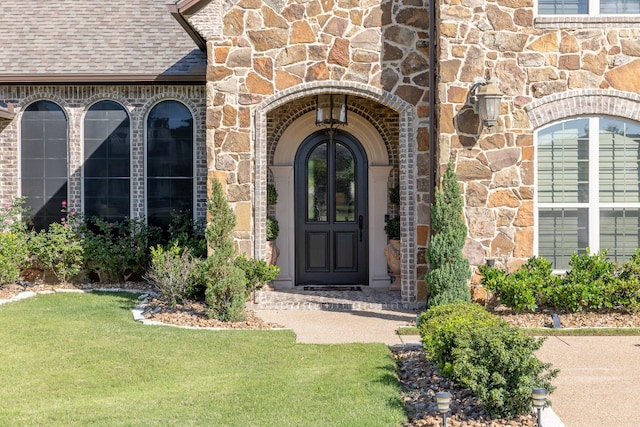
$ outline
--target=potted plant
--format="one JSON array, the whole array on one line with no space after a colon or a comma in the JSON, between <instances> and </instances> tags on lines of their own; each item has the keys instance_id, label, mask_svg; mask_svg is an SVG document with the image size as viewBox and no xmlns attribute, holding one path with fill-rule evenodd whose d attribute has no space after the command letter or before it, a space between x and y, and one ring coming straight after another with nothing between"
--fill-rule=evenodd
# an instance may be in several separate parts
<instances>
[{"instance_id":1,"label":"potted plant","mask_svg":"<svg viewBox=\"0 0 640 427\"><path fill-rule=\"evenodd\" d=\"M388 268L394 278L394 280L388 289L393 290L401 290L401 262L400 239L401 230L400 223L400 216L396 215L387 220L384 230L388 238L389 244L385 247L384 252L387 262ZM389 202L394 205L399 205L400 201L399 192L399 186L394 187L389 189Z\"/></svg>"},{"instance_id":2,"label":"potted plant","mask_svg":"<svg viewBox=\"0 0 640 427\"><path fill-rule=\"evenodd\" d=\"M279 254L279 250L275 243L275 241L279 233L279 225L277 219L271 215L267 215L266 222L266 261L268 265L276 265ZM277 203L278 195L276 188L273 184L267 184L267 203L268 207L272 207Z\"/></svg>"}]
</instances>

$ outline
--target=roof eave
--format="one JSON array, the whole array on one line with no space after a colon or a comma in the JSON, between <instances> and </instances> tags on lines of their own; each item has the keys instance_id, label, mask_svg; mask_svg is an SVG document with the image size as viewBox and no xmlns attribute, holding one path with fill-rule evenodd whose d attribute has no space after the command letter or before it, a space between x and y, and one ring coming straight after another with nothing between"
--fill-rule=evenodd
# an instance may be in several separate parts
<instances>
[{"instance_id":1,"label":"roof eave","mask_svg":"<svg viewBox=\"0 0 640 427\"><path fill-rule=\"evenodd\" d=\"M202 84L206 83L206 76L204 72L201 74L180 74L176 75L170 74L162 75L134 74L77 74L73 73L47 74L43 73L31 74L22 74L18 75L12 74L0 74L0 84L40 84L44 83L55 84L148 84L152 83L175 84Z\"/></svg>"},{"instance_id":2,"label":"roof eave","mask_svg":"<svg viewBox=\"0 0 640 427\"><path fill-rule=\"evenodd\" d=\"M187 5L182 5L181 2L177 4L168 4L167 7L171 14L192 39L201 51L206 51L206 41L189 23L185 18L183 14L188 10L190 10L196 6L199 6L201 0L193 1L195 0L189 0Z\"/></svg>"}]
</instances>

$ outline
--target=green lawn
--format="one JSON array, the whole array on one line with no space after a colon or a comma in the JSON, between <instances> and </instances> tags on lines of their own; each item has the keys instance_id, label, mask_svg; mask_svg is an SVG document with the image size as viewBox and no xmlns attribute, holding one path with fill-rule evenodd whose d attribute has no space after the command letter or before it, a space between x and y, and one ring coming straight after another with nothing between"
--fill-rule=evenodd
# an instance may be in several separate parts
<instances>
[{"instance_id":1,"label":"green lawn","mask_svg":"<svg viewBox=\"0 0 640 427\"><path fill-rule=\"evenodd\" d=\"M132 320L131 309L138 299L132 295L91 293L44 295L0 307L0 426L200 426L398 426L406 419L390 350L383 344L309 345L297 344L291 331L203 331L143 325Z\"/></svg>"}]
</instances>

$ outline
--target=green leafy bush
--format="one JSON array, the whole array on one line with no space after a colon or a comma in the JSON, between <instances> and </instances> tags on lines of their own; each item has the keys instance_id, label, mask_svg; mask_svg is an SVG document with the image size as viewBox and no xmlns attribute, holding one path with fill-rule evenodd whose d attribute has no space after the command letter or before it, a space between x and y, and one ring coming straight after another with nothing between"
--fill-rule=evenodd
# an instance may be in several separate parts
<instances>
[{"instance_id":1,"label":"green leafy bush","mask_svg":"<svg viewBox=\"0 0 640 427\"><path fill-rule=\"evenodd\" d=\"M14 283L19 279L21 271L29 265L29 253L26 244L26 234L9 231L2 231L0 234L0 287Z\"/></svg>"},{"instance_id":2,"label":"green leafy bush","mask_svg":"<svg viewBox=\"0 0 640 427\"><path fill-rule=\"evenodd\" d=\"M42 230L31 237L28 242L28 248L30 253L34 257L36 266L51 270L59 281L65 283L75 276L82 270L83 262L83 247L81 238L71 223L66 222L64 223L53 223L49 225L48 229Z\"/></svg>"},{"instance_id":3,"label":"green leafy bush","mask_svg":"<svg viewBox=\"0 0 640 427\"><path fill-rule=\"evenodd\" d=\"M550 301L555 307L565 309L575 313L585 309L610 309L614 307L611 298L619 281L616 264L606 259L606 250L592 255L588 249L585 254L573 254L569 263L569 269L562 277L559 283L547 292Z\"/></svg>"},{"instance_id":4,"label":"green leafy bush","mask_svg":"<svg viewBox=\"0 0 640 427\"><path fill-rule=\"evenodd\" d=\"M205 225L204 221L194 221L191 212L186 212L172 212L171 217L171 221L168 228L169 239L165 246L169 248L175 245L185 248L188 248L193 257L202 258L207 257L207 245L205 237Z\"/></svg>"},{"instance_id":5,"label":"green leafy bush","mask_svg":"<svg viewBox=\"0 0 640 427\"><path fill-rule=\"evenodd\" d=\"M526 336L503 320L487 312L481 307L474 304L458 303L437 306L422 314L417 324L427 353L439 367L443 374L471 390L491 415L497 417L512 417L529 412L531 408L531 390L535 387L543 387L550 391L554 390L550 380L557 375L557 370L552 370L550 364L544 364L535 357L535 351L541 347L544 340Z\"/></svg>"},{"instance_id":6,"label":"green leafy bush","mask_svg":"<svg viewBox=\"0 0 640 427\"><path fill-rule=\"evenodd\" d=\"M151 262L151 254L149 250L149 245L158 240L161 233L160 228L147 225L143 219L126 219L120 222L109 222L95 217L83 222L79 229L82 236L82 242L84 250L84 269L88 276L95 274L100 282L105 282L129 280L133 275L143 276Z\"/></svg>"},{"instance_id":7,"label":"green leafy bush","mask_svg":"<svg viewBox=\"0 0 640 427\"><path fill-rule=\"evenodd\" d=\"M268 265L266 261L251 258L247 258L244 252L234 259L234 265L239 268L244 272L246 281L247 290L252 290L262 285L275 279L279 273L280 268L274 265Z\"/></svg>"},{"instance_id":8,"label":"green leafy bush","mask_svg":"<svg viewBox=\"0 0 640 427\"><path fill-rule=\"evenodd\" d=\"M491 267L483 265L479 268L482 275L481 282L482 286L489 290L499 297L501 303L513 309L517 312L521 312L525 310L535 310L538 306L543 293L546 287L552 286L557 281L557 277L553 276L551 264L546 258L532 257L521 267L511 274L506 273L505 271L496 267Z\"/></svg>"},{"instance_id":9,"label":"green leafy bush","mask_svg":"<svg viewBox=\"0 0 640 427\"><path fill-rule=\"evenodd\" d=\"M519 269L511 274L497 268L481 266L479 271L482 273L481 284L499 297L502 303L518 312L526 310L534 310L540 307L553 307L559 311L578 312L585 310L612 310L636 312L640 309L640 250L628 261L620 266L606 258L606 249L599 253L591 254L587 249L586 253L572 255L567 272L561 275L553 275L550 262L546 259L533 257Z\"/></svg>"},{"instance_id":10,"label":"green leafy bush","mask_svg":"<svg viewBox=\"0 0 640 427\"><path fill-rule=\"evenodd\" d=\"M26 243L30 235L26 225L26 219L23 198L15 198L12 202L0 210L0 287L8 284L15 283L20 277L21 270L29 266L30 262L28 249Z\"/></svg>"},{"instance_id":11,"label":"green leafy bush","mask_svg":"<svg viewBox=\"0 0 640 427\"><path fill-rule=\"evenodd\" d=\"M470 302L471 298L468 282L471 273L468 260L463 256L462 251L467 233L467 228L463 219L462 200L458 181L451 161L449 163L442 180L442 190L436 190L435 197L435 202L431 208L431 217L434 234L427 248L426 257L430 269L425 278L428 294L428 307L439 305L460 301Z\"/></svg>"},{"instance_id":12,"label":"green leafy bush","mask_svg":"<svg viewBox=\"0 0 640 427\"><path fill-rule=\"evenodd\" d=\"M147 273L146 278L150 283L153 283L161 298L169 304L173 305L181 303L190 297L192 289L193 281L198 262L191 254L189 250L175 244L167 249L159 245L151 249L152 260L151 265Z\"/></svg>"}]
</instances>

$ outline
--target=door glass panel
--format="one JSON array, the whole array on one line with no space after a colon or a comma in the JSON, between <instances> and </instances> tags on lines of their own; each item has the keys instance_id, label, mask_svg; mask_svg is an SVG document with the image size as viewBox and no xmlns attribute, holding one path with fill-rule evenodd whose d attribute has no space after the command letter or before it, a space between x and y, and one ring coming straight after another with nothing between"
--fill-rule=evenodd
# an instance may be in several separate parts
<instances>
[{"instance_id":1,"label":"door glass panel","mask_svg":"<svg viewBox=\"0 0 640 427\"><path fill-rule=\"evenodd\" d=\"M354 178L355 170L355 161L353 155L344 145L337 143L335 149L335 222L355 222L355 205L356 183Z\"/></svg>"},{"instance_id":2,"label":"door glass panel","mask_svg":"<svg viewBox=\"0 0 640 427\"><path fill-rule=\"evenodd\" d=\"M328 188L327 153L327 143L322 143L312 150L307 162L307 222L326 222L328 218L327 193Z\"/></svg>"}]
</instances>

